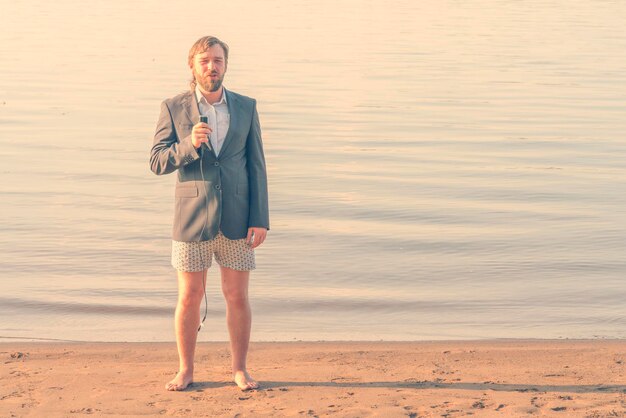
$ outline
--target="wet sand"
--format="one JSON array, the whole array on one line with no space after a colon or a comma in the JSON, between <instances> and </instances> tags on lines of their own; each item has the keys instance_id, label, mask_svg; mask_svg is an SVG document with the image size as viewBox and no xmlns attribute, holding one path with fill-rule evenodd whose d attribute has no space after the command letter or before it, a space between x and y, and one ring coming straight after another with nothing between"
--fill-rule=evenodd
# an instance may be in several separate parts
<instances>
[{"instance_id":1,"label":"wet sand","mask_svg":"<svg viewBox=\"0 0 626 418\"><path fill-rule=\"evenodd\" d=\"M261 383L261 390L241 392L230 379L230 355L228 342L198 343L194 384L184 392L167 392L163 386L176 374L178 361L175 343L116 343L16 342L0 343L0 416L7 417L150 416L225 417L299 416L368 417L452 417L472 415L483 417L550 416L575 417L626 417L626 340L490 340L484 341L388 342L323 342L251 343L248 364L249 372Z\"/></svg>"}]
</instances>

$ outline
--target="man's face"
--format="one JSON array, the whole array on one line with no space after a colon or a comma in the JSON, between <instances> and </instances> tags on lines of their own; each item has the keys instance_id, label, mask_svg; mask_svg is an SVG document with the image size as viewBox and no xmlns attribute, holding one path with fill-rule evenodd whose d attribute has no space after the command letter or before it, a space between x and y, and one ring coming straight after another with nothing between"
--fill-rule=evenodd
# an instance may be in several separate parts
<instances>
[{"instance_id":1,"label":"man's face","mask_svg":"<svg viewBox=\"0 0 626 418\"><path fill-rule=\"evenodd\" d=\"M218 90L222 84L227 67L223 49L217 44L212 46L205 52L194 55L193 64L191 68L195 79L199 86L206 92L214 92Z\"/></svg>"}]
</instances>

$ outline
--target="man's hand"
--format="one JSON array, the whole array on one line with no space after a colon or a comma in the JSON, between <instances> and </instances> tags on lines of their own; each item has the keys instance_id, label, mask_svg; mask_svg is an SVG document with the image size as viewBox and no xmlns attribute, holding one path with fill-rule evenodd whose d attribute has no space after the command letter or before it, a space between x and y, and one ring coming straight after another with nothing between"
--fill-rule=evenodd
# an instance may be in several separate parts
<instances>
[{"instance_id":1,"label":"man's hand","mask_svg":"<svg viewBox=\"0 0 626 418\"><path fill-rule=\"evenodd\" d=\"M260 227L249 227L246 241L253 249L257 247L263 243L266 237L267 233L267 229Z\"/></svg>"},{"instance_id":2,"label":"man's hand","mask_svg":"<svg viewBox=\"0 0 626 418\"><path fill-rule=\"evenodd\" d=\"M208 136L212 131L208 124L200 122L193 126L191 137L192 143L196 149L200 148L201 144L209 142Z\"/></svg>"}]
</instances>

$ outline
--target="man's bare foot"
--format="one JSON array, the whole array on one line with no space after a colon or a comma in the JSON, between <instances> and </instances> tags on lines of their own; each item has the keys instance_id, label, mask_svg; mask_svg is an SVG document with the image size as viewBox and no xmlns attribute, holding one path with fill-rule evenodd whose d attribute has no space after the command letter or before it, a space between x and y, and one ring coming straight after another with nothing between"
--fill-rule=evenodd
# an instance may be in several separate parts
<instances>
[{"instance_id":1,"label":"man's bare foot","mask_svg":"<svg viewBox=\"0 0 626 418\"><path fill-rule=\"evenodd\" d=\"M169 382L165 385L166 390L171 391L180 391L184 390L193 383L193 372L185 372L179 371L174 379Z\"/></svg>"},{"instance_id":2,"label":"man's bare foot","mask_svg":"<svg viewBox=\"0 0 626 418\"><path fill-rule=\"evenodd\" d=\"M243 391L254 389L258 389L260 384L256 381L245 371L238 371L233 374L234 380L238 387Z\"/></svg>"}]
</instances>

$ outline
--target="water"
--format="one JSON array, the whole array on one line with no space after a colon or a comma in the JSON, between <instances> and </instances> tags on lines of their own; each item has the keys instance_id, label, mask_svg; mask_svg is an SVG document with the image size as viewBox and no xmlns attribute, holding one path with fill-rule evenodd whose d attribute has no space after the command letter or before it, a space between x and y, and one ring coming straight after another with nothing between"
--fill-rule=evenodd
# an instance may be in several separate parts
<instances>
[{"instance_id":1,"label":"water","mask_svg":"<svg viewBox=\"0 0 626 418\"><path fill-rule=\"evenodd\" d=\"M259 251L250 287L254 340L393 340L513 338L626 338L626 183L626 117L625 3L621 2L550 1L536 2L495 1L294 1L230 2L207 8L205 2L189 2L189 9L160 2L61 2L5 2L0 13L0 155L1 159L0 339L64 339L90 341L174 341L173 316L177 296L176 277L169 263L174 176L155 177L149 170L148 155L161 100L186 90L189 77L185 54L198 37L213 33L229 43L231 54L225 86L258 99L270 184L271 232ZM225 310L216 269L211 269L207 285L208 317L200 340L226 340Z\"/></svg>"}]
</instances>

